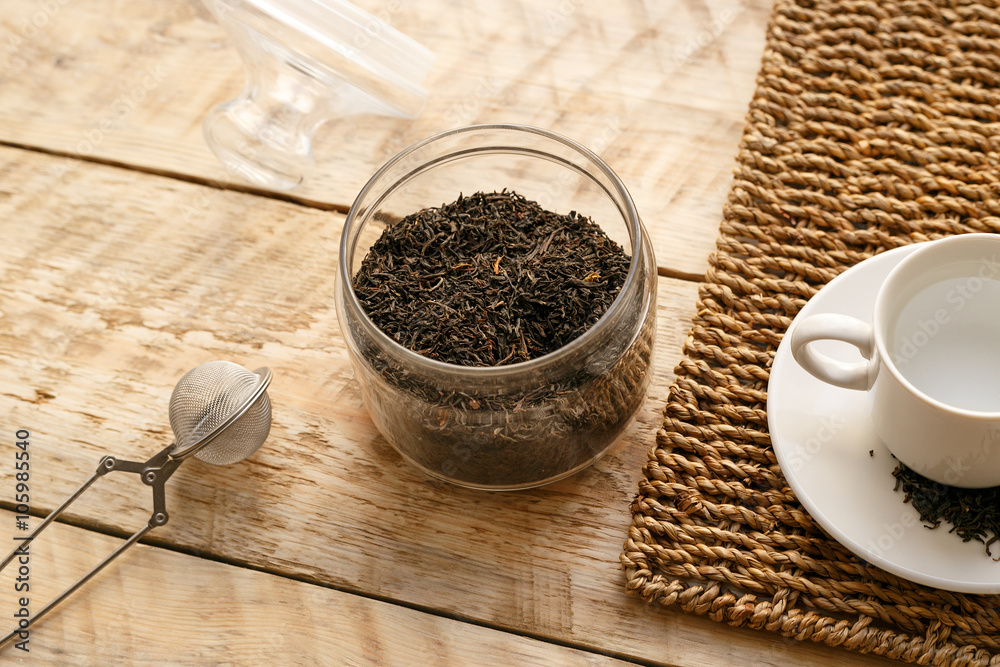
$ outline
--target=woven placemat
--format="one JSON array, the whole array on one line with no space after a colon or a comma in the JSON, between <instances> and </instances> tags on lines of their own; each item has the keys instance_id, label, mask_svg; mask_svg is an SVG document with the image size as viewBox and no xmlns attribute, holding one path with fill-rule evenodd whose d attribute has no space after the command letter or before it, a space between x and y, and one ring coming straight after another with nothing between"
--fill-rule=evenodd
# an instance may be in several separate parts
<instances>
[{"instance_id":1,"label":"woven placemat","mask_svg":"<svg viewBox=\"0 0 1000 667\"><path fill-rule=\"evenodd\" d=\"M727 623L924 664L975 665L1000 664L1000 596L963 595L916 585L862 561L820 530L791 493L770 446L766 417L768 370L785 329L806 301L840 272L873 255L898 246L964 232L1000 231L1000 86L1000 11L977 3L777 0L770 20L766 48L717 247L699 295L698 308L657 437L631 508L633 519L621 558L630 590L648 600Z\"/></svg>"}]
</instances>

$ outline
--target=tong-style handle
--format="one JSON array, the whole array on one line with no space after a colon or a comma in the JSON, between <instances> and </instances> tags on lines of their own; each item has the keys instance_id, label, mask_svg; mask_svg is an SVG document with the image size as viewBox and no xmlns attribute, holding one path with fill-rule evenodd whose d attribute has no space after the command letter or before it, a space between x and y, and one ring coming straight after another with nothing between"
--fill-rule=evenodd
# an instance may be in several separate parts
<instances>
[{"instance_id":1,"label":"tong-style handle","mask_svg":"<svg viewBox=\"0 0 1000 667\"><path fill-rule=\"evenodd\" d=\"M88 489L100 477L115 470L139 474L143 482L153 488L153 511L149 521L108 556L63 592L30 617L21 625L0 639L0 648L33 625L53 608L82 586L122 553L154 528L166 524L169 518L165 508L165 496L164 485L183 460L170 458L171 444L144 463L118 459L112 456L102 458L95 473L58 507L52 511L30 535L19 539L20 543L0 564L0 571L17 557L28 553L28 545L56 518Z\"/></svg>"}]
</instances>

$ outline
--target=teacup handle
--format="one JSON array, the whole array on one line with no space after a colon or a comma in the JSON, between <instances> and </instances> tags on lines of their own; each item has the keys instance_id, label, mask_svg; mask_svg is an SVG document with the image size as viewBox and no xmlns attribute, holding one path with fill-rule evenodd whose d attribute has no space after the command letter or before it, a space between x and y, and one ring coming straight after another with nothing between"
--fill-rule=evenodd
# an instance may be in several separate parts
<instances>
[{"instance_id":1,"label":"teacup handle","mask_svg":"<svg viewBox=\"0 0 1000 667\"><path fill-rule=\"evenodd\" d=\"M864 358L870 360L873 348L873 337L870 325L858 319L845 315L830 313L824 313L810 316L797 324L791 334L791 349L794 359L806 370L815 377L829 384L848 389L867 390L869 385L870 362L847 363L835 360L817 352L809 346L812 342L823 340L836 340L851 344L858 348Z\"/></svg>"}]
</instances>

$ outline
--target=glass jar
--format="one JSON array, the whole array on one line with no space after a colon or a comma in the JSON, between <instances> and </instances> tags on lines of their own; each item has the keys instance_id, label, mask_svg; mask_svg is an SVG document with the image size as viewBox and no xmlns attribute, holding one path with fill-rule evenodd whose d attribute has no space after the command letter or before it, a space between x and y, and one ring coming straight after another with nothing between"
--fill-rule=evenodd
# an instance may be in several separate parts
<instances>
[{"instance_id":1,"label":"glass jar","mask_svg":"<svg viewBox=\"0 0 1000 667\"><path fill-rule=\"evenodd\" d=\"M345 0L203 0L206 5L227 32L246 68L246 82L239 96L218 105L210 111L203 122L204 139L229 172L264 187L288 191L298 186L313 169L312 138L321 125L330 120L354 114L375 114L413 118L421 112L428 94L421 84L433 64L434 54L382 21Z\"/></svg>"},{"instance_id":2,"label":"glass jar","mask_svg":"<svg viewBox=\"0 0 1000 667\"><path fill-rule=\"evenodd\" d=\"M657 272L651 244L623 182L597 155L575 142L545 130L515 125L481 125L444 132L407 149L382 167L362 189L347 216L340 248L337 293L338 317L362 394L375 426L403 457L434 477L467 487L499 490L529 488L567 477L601 457L625 432L641 405L648 385L655 326ZM384 228L410 214L456 200L460 195L505 190L517 193L560 215L575 211L599 225L632 258L626 279L614 303L589 330L555 351L529 361L496 367L466 367L429 359L402 346L381 331L366 315L351 285L354 272Z\"/></svg>"}]
</instances>

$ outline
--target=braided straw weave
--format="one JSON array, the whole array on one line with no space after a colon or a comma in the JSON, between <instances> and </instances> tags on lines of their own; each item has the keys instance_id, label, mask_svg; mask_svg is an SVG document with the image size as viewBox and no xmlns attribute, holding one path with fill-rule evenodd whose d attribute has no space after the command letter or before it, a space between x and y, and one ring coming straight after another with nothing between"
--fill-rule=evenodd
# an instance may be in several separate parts
<instances>
[{"instance_id":1,"label":"braided straw weave","mask_svg":"<svg viewBox=\"0 0 1000 667\"><path fill-rule=\"evenodd\" d=\"M807 300L839 273L872 255L898 246L963 232L1000 232L1000 10L980 3L777 0L717 247L700 293L698 309L657 438L631 509L633 519L621 558L630 590L647 599L729 623L923 664L1000 665L1000 597L958 594L917 585L861 561L819 529L790 492L770 445L765 412L768 370L784 331Z\"/></svg>"}]
</instances>

